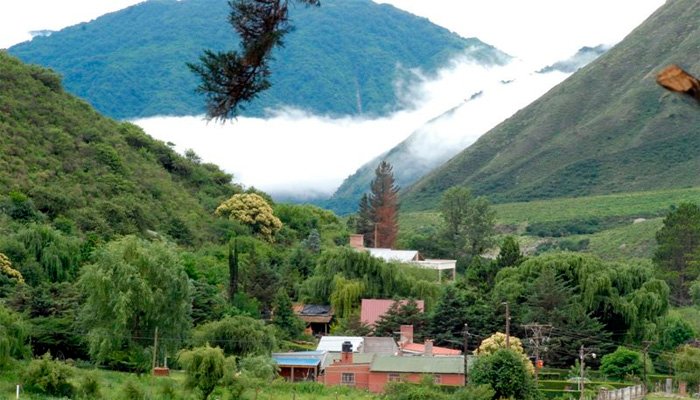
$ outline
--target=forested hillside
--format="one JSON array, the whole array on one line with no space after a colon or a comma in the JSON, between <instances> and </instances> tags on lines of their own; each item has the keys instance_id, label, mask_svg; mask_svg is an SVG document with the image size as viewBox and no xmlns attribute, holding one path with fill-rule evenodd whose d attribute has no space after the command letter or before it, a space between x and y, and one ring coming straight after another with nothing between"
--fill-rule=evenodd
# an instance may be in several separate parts
<instances>
[{"instance_id":1,"label":"forested hillside","mask_svg":"<svg viewBox=\"0 0 700 400\"><path fill-rule=\"evenodd\" d=\"M700 137L697 133L700 117L696 102L667 92L655 84L655 74L668 64L676 63L697 75L700 71L700 61L696 55L700 40L700 29L696 23L700 16L700 4L692 0L669 1L618 45L536 101L480 138L477 142L418 182L405 193L402 204L407 209L422 209L434 207L443 191L456 185L470 186L477 194L485 194L495 201L502 202L667 188L678 188L700 184L700 177L697 173L700 160Z\"/></svg>"},{"instance_id":2,"label":"forested hillside","mask_svg":"<svg viewBox=\"0 0 700 400\"><path fill-rule=\"evenodd\" d=\"M184 244L193 244L212 239L217 233L214 225L213 210L224 199L243 190L232 182L232 176L223 172L216 165L200 163L195 156L188 159L179 155L167 145L151 138L135 125L116 122L97 113L86 103L64 92L59 75L49 70L24 64L4 52L0 52L0 171L0 195L3 211L27 222L48 222L69 232L91 233L103 238L150 231L173 238ZM1 229L8 229L7 223Z\"/></svg>"},{"instance_id":3,"label":"forested hillside","mask_svg":"<svg viewBox=\"0 0 700 400\"><path fill-rule=\"evenodd\" d=\"M261 115L265 109L289 106L324 114L384 114L399 107L395 84L398 79L411 79L410 69L418 68L429 74L444 65L449 58L465 51L477 62L489 64L502 62L507 56L476 39L464 39L428 21L387 5L380 5L368 0L327 0L319 7L291 6L290 13L295 29L285 39L285 47L274 54L272 87L246 109L243 115ZM186 66L187 62L196 63L204 49L220 50L236 48L238 41L227 20L229 9L225 0L151 0L99 18L13 47L8 51L25 61L51 67L64 76L66 89L90 102L98 111L115 118L132 118L159 115L195 115L204 113L204 98L194 93L198 79Z\"/></svg>"}]
</instances>

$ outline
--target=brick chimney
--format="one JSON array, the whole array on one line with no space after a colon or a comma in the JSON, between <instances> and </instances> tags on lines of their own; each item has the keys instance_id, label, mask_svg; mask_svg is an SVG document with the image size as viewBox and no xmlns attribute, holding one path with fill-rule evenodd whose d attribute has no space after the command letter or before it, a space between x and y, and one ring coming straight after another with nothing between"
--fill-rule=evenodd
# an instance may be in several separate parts
<instances>
[{"instance_id":1,"label":"brick chimney","mask_svg":"<svg viewBox=\"0 0 700 400\"><path fill-rule=\"evenodd\" d=\"M431 339L426 339L424 343L424 356L431 357L433 356L433 340Z\"/></svg>"},{"instance_id":2,"label":"brick chimney","mask_svg":"<svg viewBox=\"0 0 700 400\"><path fill-rule=\"evenodd\" d=\"M400 330L400 338L399 343L400 347L402 347L407 344L413 343L413 325L401 325Z\"/></svg>"},{"instance_id":3,"label":"brick chimney","mask_svg":"<svg viewBox=\"0 0 700 400\"><path fill-rule=\"evenodd\" d=\"M342 348L340 364L352 364L353 362L353 346L351 342L350 341L346 341L342 343Z\"/></svg>"},{"instance_id":4,"label":"brick chimney","mask_svg":"<svg viewBox=\"0 0 700 400\"><path fill-rule=\"evenodd\" d=\"M360 234L351 234L350 237L349 241L349 245L353 248L357 250L363 250L365 249L364 244L364 235Z\"/></svg>"}]
</instances>

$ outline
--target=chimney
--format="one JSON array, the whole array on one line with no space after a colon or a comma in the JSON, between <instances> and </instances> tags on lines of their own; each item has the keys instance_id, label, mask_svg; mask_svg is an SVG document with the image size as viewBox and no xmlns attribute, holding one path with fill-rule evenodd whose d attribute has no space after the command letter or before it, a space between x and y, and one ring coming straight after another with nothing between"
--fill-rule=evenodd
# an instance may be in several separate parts
<instances>
[{"instance_id":1,"label":"chimney","mask_svg":"<svg viewBox=\"0 0 700 400\"><path fill-rule=\"evenodd\" d=\"M353 362L353 346L351 342L349 341L345 341L342 345L341 359L340 362L342 364L352 364Z\"/></svg>"},{"instance_id":2,"label":"chimney","mask_svg":"<svg viewBox=\"0 0 700 400\"><path fill-rule=\"evenodd\" d=\"M429 339L426 339L424 343L424 356L431 357L433 356L433 340Z\"/></svg>"},{"instance_id":3,"label":"chimney","mask_svg":"<svg viewBox=\"0 0 700 400\"><path fill-rule=\"evenodd\" d=\"M400 347L402 347L407 344L413 343L413 325L401 325L400 330L400 338L399 343Z\"/></svg>"},{"instance_id":4,"label":"chimney","mask_svg":"<svg viewBox=\"0 0 700 400\"><path fill-rule=\"evenodd\" d=\"M360 234L351 234L350 237L349 241L349 245L353 248L357 250L364 250L364 235Z\"/></svg>"}]
</instances>

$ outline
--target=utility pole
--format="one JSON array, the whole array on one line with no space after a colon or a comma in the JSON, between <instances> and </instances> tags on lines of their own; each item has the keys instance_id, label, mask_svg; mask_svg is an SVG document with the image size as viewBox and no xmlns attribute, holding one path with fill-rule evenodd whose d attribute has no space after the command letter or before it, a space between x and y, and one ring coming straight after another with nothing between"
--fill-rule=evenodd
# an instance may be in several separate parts
<instances>
[{"instance_id":1,"label":"utility pole","mask_svg":"<svg viewBox=\"0 0 700 400\"><path fill-rule=\"evenodd\" d=\"M155 328L154 338L154 342L152 368L152 372L156 367L156 358L158 342L158 327Z\"/></svg>"},{"instance_id":2,"label":"utility pole","mask_svg":"<svg viewBox=\"0 0 700 400\"><path fill-rule=\"evenodd\" d=\"M469 383L469 373L468 350L468 336L469 334L468 329L468 325L466 322L464 325L463 335L464 343L464 356L465 378L465 385Z\"/></svg>"},{"instance_id":3,"label":"utility pole","mask_svg":"<svg viewBox=\"0 0 700 400\"><path fill-rule=\"evenodd\" d=\"M533 345L535 353L535 380L536 386L538 383L538 375L540 356L540 349L541 345L549 339L549 333L552 329L552 325L544 324L539 324L536 323L532 324L528 324L523 326L528 333L532 332L532 336L529 341Z\"/></svg>"},{"instance_id":4,"label":"utility pole","mask_svg":"<svg viewBox=\"0 0 700 400\"><path fill-rule=\"evenodd\" d=\"M648 392L647 383L647 356L648 350L650 346L653 342L651 341L643 341L644 346L643 353L643 384L646 392Z\"/></svg>"},{"instance_id":5,"label":"utility pole","mask_svg":"<svg viewBox=\"0 0 700 400\"><path fill-rule=\"evenodd\" d=\"M580 363L580 378L579 382L580 400L584 400L584 392L585 384L584 380L585 362L585 356L590 355L594 358L596 358L596 354L592 352L586 352L591 349L587 349L581 344L579 355Z\"/></svg>"},{"instance_id":6,"label":"utility pole","mask_svg":"<svg viewBox=\"0 0 700 400\"><path fill-rule=\"evenodd\" d=\"M506 333L506 348L509 349L510 347L510 317L509 306L508 302L504 302L501 304L504 304L506 309L506 323L505 327Z\"/></svg>"}]
</instances>

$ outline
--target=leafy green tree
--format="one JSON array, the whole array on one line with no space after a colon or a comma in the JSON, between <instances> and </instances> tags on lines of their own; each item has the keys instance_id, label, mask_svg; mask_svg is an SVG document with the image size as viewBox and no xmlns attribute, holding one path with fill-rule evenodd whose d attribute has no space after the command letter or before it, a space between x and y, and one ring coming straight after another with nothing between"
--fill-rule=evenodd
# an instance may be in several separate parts
<instances>
[{"instance_id":1,"label":"leafy green tree","mask_svg":"<svg viewBox=\"0 0 700 400\"><path fill-rule=\"evenodd\" d=\"M321 240L320 235L317 229L312 229L305 241L305 245L312 253L316 254L320 253L321 249Z\"/></svg>"},{"instance_id":2,"label":"leafy green tree","mask_svg":"<svg viewBox=\"0 0 700 400\"><path fill-rule=\"evenodd\" d=\"M393 336L395 332L400 331L400 325L413 325L414 333L414 340L421 341L424 335L427 323L427 316L418 306L417 302L412 298L407 301L395 301L387 311L386 313L379 317L375 324L374 331L374 336Z\"/></svg>"},{"instance_id":3,"label":"leafy green tree","mask_svg":"<svg viewBox=\"0 0 700 400\"><path fill-rule=\"evenodd\" d=\"M58 282L71 280L75 278L82 260L81 242L77 237L67 235L47 225L31 224L21 229L16 233L5 238L0 244L0 249L12 260L16 270L20 272L27 283L33 286L45 281Z\"/></svg>"},{"instance_id":4,"label":"leafy green tree","mask_svg":"<svg viewBox=\"0 0 700 400\"><path fill-rule=\"evenodd\" d=\"M526 259L521 252L519 244L516 238L510 235L505 237L501 243L499 253L496 259L496 263L499 269L506 267L517 267Z\"/></svg>"},{"instance_id":5,"label":"leafy green tree","mask_svg":"<svg viewBox=\"0 0 700 400\"><path fill-rule=\"evenodd\" d=\"M439 293L439 285L434 282L418 279L406 273L410 266L387 263L364 252L359 252L346 247L341 247L321 253L314 274L302 284L301 296L306 302L318 304L328 304L330 298L343 298L350 311L358 306L360 298L376 298L411 297L423 299L427 302L433 301Z\"/></svg>"},{"instance_id":6,"label":"leafy green tree","mask_svg":"<svg viewBox=\"0 0 700 400\"><path fill-rule=\"evenodd\" d=\"M29 327L20 315L9 310L0 303L0 370L4 369L9 363L11 359L22 359L31 356L31 350L28 344L29 334Z\"/></svg>"},{"instance_id":7,"label":"leafy green tree","mask_svg":"<svg viewBox=\"0 0 700 400\"><path fill-rule=\"evenodd\" d=\"M655 278L654 270L651 265L636 262L629 264L603 261L593 256L576 253L558 253L529 258L517 268L505 268L498 273L493 293L494 301L508 301L511 306L514 323L520 320L524 314L523 305L533 290L531 285L544 270L552 269L562 284L573 290L569 305L579 303L583 308L583 312L603 324L603 329L610 334L612 340L620 342L625 340L640 341L653 336L658 319L665 314L669 306L669 289L667 283Z\"/></svg>"},{"instance_id":8,"label":"leafy green tree","mask_svg":"<svg viewBox=\"0 0 700 400\"><path fill-rule=\"evenodd\" d=\"M192 321L194 326L207 322L220 319L223 315L227 308L227 303L232 305L233 301L228 301L218 286L209 283L203 280L192 280Z\"/></svg>"},{"instance_id":9,"label":"leafy green tree","mask_svg":"<svg viewBox=\"0 0 700 400\"><path fill-rule=\"evenodd\" d=\"M376 233L376 241L373 246L379 248L393 248L398 234L398 208L399 210L398 197L399 188L395 183L392 167L390 163L382 161L375 170L375 176L370 185L369 204L370 202L373 229Z\"/></svg>"},{"instance_id":10,"label":"leafy green tree","mask_svg":"<svg viewBox=\"0 0 700 400\"><path fill-rule=\"evenodd\" d=\"M657 325L659 326L658 333L658 339L653 348L656 352L667 351L672 351L681 345L696 337L696 333L688 322L678 315L673 314L669 314Z\"/></svg>"},{"instance_id":11,"label":"leafy green tree","mask_svg":"<svg viewBox=\"0 0 700 400\"><path fill-rule=\"evenodd\" d=\"M676 376L678 379L686 382L692 387L700 384L700 349L686 345L678 349L673 358L673 365Z\"/></svg>"},{"instance_id":12,"label":"leafy green tree","mask_svg":"<svg viewBox=\"0 0 700 400\"><path fill-rule=\"evenodd\" d=\"M269 77L271 73L269 65L273 48L282 45L282 39L291 28L288 23L288 9L287 0L232 0L228 3L232 6L229 21L241 39L241 51L215 52L207 49L200 58L200 64L188 64L189 68L202 79L197 90L207 96L207 118L224 120L236 116L243 103L249 102L261 92L270 87ZM320 0L295 0L301 4L320 5Z\"/></svg>"},{"instance_id":13,"label":"leafy green tree","mask_svg":"<svg viewBox=\"0 0 700 400\"><path fill-rule=\"evenodd\" d=\"M677 207L672 209L665 217L663 227L657 232L656 237L658 245L654 257L654 261L659 266L660 275L670 285L672 297L681 305L688 305L691 301L689 290L691 283L700 276L700 262L692 262L696 260L700 261L700 254L697 254L700 246L700 207L691 203L682 203Z\"/></svg>"},{"instance_id":14,"label":"leafy green tree","mask_svg":"<svg viewBox=\"0 0 700 400\"><path fill-rule=\"evenodd\" d=\"M32 349L34 354L44 354L48 352L62 358L85 359L89 358L84 338L78 322L83 295L75 284L66 282L56 283L45 282L37 286L33 287L26 285L18 289L8 301L8 305L30 318L31 324L30 336Z\"/></svg>"},{"instance_id":15,"label":"leafy green tree","mask_svg":"<svg viewBox=\"0 0 700 400\"><path fill-rule=\"evenodd\" d=\"M359 312L355 311L345 317L338 318L336 323L331 326L331 334L341 336L368 336L372 333L372 328L361 320Z\"/></svg>"},{"instance_id":16,"label":"leafy green tree","mask_svg":"<svg viewBox=\"0 0 700 400\"><path fill-rule=\"evenodd\" d=\"M443 231L442 235L452 250L453 257L457 258L466 256L471 257L479 256L492 244L495 233L495 211L491 208L488 200L482 196L474 198L469 189L462 187L453 187L444 192L439 208L443 223Z\"/></svg>"},{"instance_id":17,"label":"leafy green tree","mask_svg":"<svg viewBox=\"0 0 700 400\"><path fill-rule=\"evenodd\" d=\"M192 333L192 343L196 346L203 346L208 343L221 348L226 355L244 356L253 355L267 354L274 350L277 346L276 336L274 330L269 326L265 325L263 321L246 316L239 315L226 317L218 321L209 322L201 325L195 328Z\"/></svg>"},{"instance_id":18,"label":"leafy green tree","mask_svg":"<svg viewBox=\"0 0 700 400\"><path fill-rule=\"evenodd\" d=\"M274 360L267 356L258 355L260 356L252 356L241 359L239 365L240 373L237 378L240 385L241 385L245 388L253 388L256 394L254 398L257 398L257 394L262 387L269 384L274 379L278 372L278 367Z\"/></svg>"},{"instance_id":19,"label":"leafy green tree","mask_svg":"<svg viewBox=\"0 0 700 400\"><path fill-rule=\"evenodd\" d=\"M470 372L470 381L474 384L479 384L490 385L494 392L492 399L508 398L519 399L535 399L537 395L532 373L527 369L526 362L515 350L501 348L492 353L481 355L478 356L475 363Z\"/></svg>"},{"instance_id":20,"label":"leafy green tree","mask_svg":"<svg viewBox=\"0 0 700 400\"><path fill-rule=\"evenodd\" d=\"M273 242L275 233L282 228L282 223L274 214L273 210L269 203L261 196L255 193L243 193L241 194L236 194L218 206L215 212L216 215L225 217L242 223L250 227L254 233L259 235L268 242Z\"/></svg>"},{"instance_id":21,"label":"leafy green tree","mask_svg":"<svg viewBox=\"0 0 700 400\"><path fill-rule=\"evenodd\" d=\"M643 357L641 353L621 346L614 352L606 355L602 357L600 370L609 377L614 379L621 380L629 379L632 377L641 377L644 369Z\"/></svg>"},{"instance_id":22,"label":"leafy green tree","mask_svg":"<svg viewBox=\"0 0 700 400\"><path fill-rule=\"evenodd\" d=\"M304 322L295 315L292 308L292 302L284 289L279 289L274 302L272 323L280 329L286 339L295 339L301 334L305 326Z\"/></svg>"},{"instance_id":23,"label":"leafy green tree","mask_svg":"<svg viewBox=\"0 0 700 400\"><path fill-rule=\"evenodd\" d=\"M198 347L191 350L183 350L178 353L178 362L185 368L186 379L185 383L187 387L198 389L202 394L202 399L206 400L220 382L224 375L225 367L224 369L225 359L224 354L220 347L212 348L207 344L203 347Z\"/></svg>"},{"instance_id":24,"label":"leafy green tree","mask_svg":"<svg viewBox=\"0 0 700 400\"><path fill-rule=\"evenodd\" d=\"M172 246L159 242L149 242L132 236L128 236L99 248L95 255L95 262L84 267L78 283L86 298L80 317L88 333L89 352L95 362L106 363L119 359L119 352L138 351L151 344L156 327L160 336L169 338L163 344L163 348L169 348L173 352L188 335L191 321L191 286L177 253Z\"/></svg>"}]
</instances>

